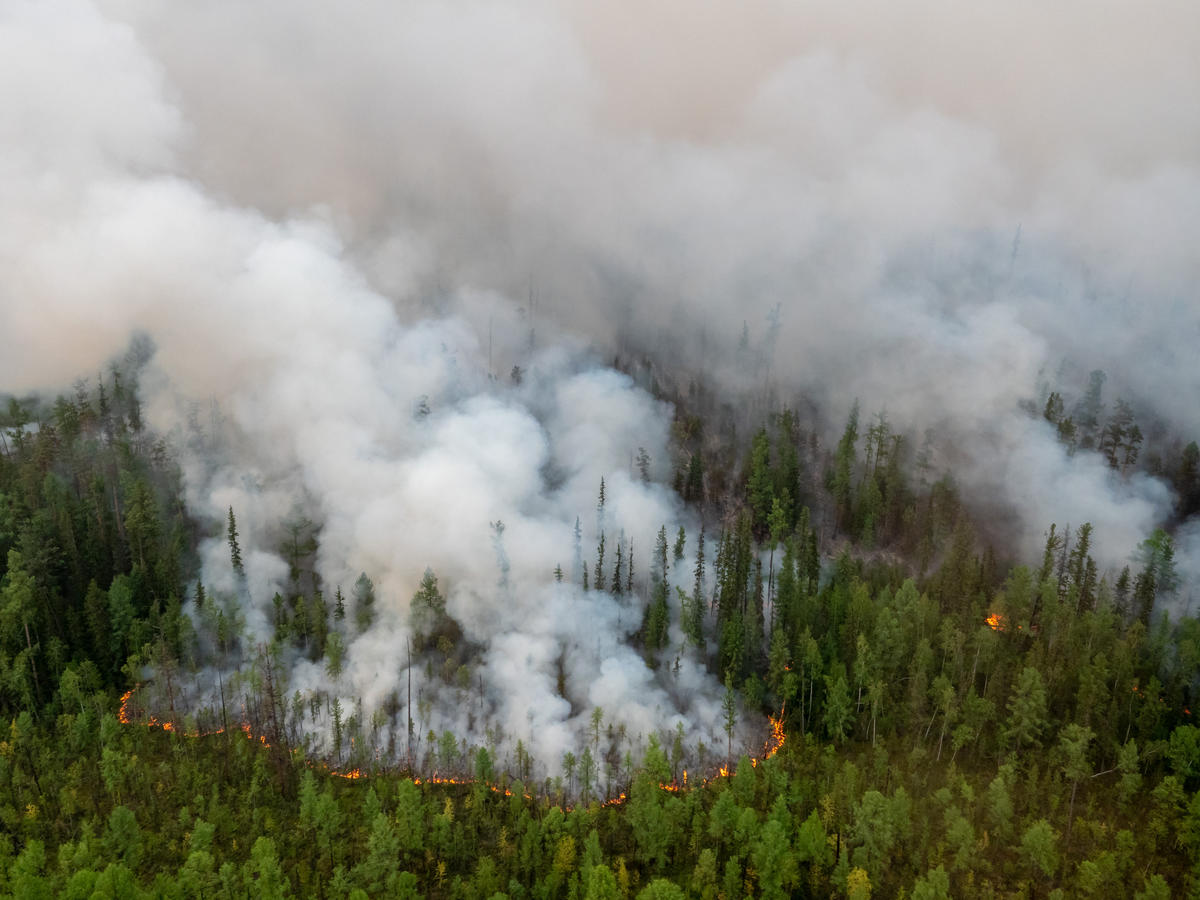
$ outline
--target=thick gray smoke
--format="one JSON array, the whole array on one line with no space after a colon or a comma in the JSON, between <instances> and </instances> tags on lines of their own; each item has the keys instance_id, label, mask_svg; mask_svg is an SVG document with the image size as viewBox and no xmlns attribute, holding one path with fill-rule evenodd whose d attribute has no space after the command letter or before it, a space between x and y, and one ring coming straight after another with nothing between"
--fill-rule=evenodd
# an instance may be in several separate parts
<instances>
[{"instance_id":1,"label":"thick gray smoke","mask_svg":"<svg viewBox=\"0 0 1200 900\"><path fill-rule=\"evenodd\" d=\"M590 563L602 516L612 553L618 537L633 545L644 582L658 528L681 520L673 493L664 487L670 410L546 326L550 349L533 351L529 324L500 294L460 287L447 302L489 324L487 342L455 314L406 321L347 264L335 227L318 215L275 221L215 196L169 166L180 119L164 101L158 72L128 32L80 6L79 70L55 86L62 108L32 96L22 107L25 135L13 135L5 165L25 196L6 213L5 382L24 387L52 384L70 369L96 369L135 332L149 335L156 352L142 380L146 419L181 449L190 509L217 524L230 506L238 511L246 564L245 584L234 575L223 536L202 545L203 578L214 595L238 598L250 640L269 640L271 596L288 585L288 567L277 551L283 523L299 511L320 524L319 570L330 594L341 584L349 595L359 572L371 573L378 596L374 624L363 633L346 623L346 670L331 680L323 661L291 663L289 693L340 695L348 718L361 698L366 717L408 682L409 601L427 565L442 577L449 612L483 653L470 683L453 689L425 676L416 657L416 726L485 742L485 729L498 729L502 748L519 739L553 772L565 750L578 750L596 707L622 729L635 753L649 736L683 725L688 744L716 744L721 733L720 687L687 652L659 677L625 641L642 623L641 601L579 590L574 525L582 520L582 551ZM4 33L24 84L51 80L60 21L32 6L19 9ZM105 118L59 133L75 103L134 115L145 104L145 132L131 139ZM96 81L96 67L131 72L129 83ZM635 455L645 451L650 479L632 475ZM326 749L327 711L309 723ZM601 478L607 483L605 508L596 512ZM507 371L518 361L526 369L518 379Z\"/></svg>"},{"instance_id":2,"label":"thick gray smoke","mask_svg":"<svg viewBox=\"0 0 1200 900\"><path fill-rule=\"evenodd\" d=\"M594 359L614 351L660 349L735 393L773 381L788 395L804 389L837 419L856 396L918 434L932 427L970 488L1017 512L1032 552L1049 521L1095 524L1099 560L1117 566L1172 506L1168 488L1150 477L1121 478L1088 454L1067 457L1050 427L1021 410L1060 371L1105 369L1108 401L1120 394L1196 436L1200 191L1200 6L1181 0L1146 11L1122 4L1003 5L674 2L347 2L173 3L12 0L0 10L0 388L52 390L101 365L140 332L157 348L144 382L150 424L177 437L193 509L217 524L232 504L247 548L249 629L267 632L270 596L288 577L275 545L279 524L298 508L322 524L319 567L328 587L370 573L381 597L378 623L353 642L337 691L370 707L401 683L408 602L426 565L439 574L469 638L484 644L485 716L551 764L580 735L595 704L640 736L684 720L694 741L720 734L718 690L683 653L678 673L654 675L619 640L641 622L639 608L552 581L555 564L572 573L576 516L592 557L599 478L609 485L605 533L630 537L644 574L657 527L682 519L668 491L631 476L631 455L645 447L658 480L666 476L669 411ZM216 539L205 549L205 583L233 592L226 547ZM468 701L444 696L426 726L469 731ZM299 662L291 674L302 691L330 685L322 669ZM202 443L188 437L194 404L215 412ZM745 323L757 366L731 352ZM569 702L556 689L561 656Z\"/></svg>"},{"instance_id":3,"label":"thick gray smoke","mask_svg":"<svg viewBox=\"0 0 1200 900\"><path fill-rule=\"evenodd\" d=\"M1120 3L1008 4L988 10L942 3L739 3L455 2L352 2L332 18L311 2L217 3L176 7L130 1L108 9L131 26L159 65L187 132L174 146L181 170L223 196L278 219L322 211L365 277L395 301L443 311L461 283L536 301L539 323L554 321L602 346L655 352L664 363L699 368L734 391L773 377L784 389L804 389L836 421L857 397L919 436L927 428L972 458L961 470L973 488L1017 509L1031 553L1049 522L1094 522L1101 561L1116 565L1171 505L1162 487L1111 479L1099 467L1070 467L1050 432L1030 427L1017 407L1062 367L1106 370L1108 408L1120 395L1196 436L1200 368L1191 363L1200 322L1194 289L1200 269L1192 238L1200 229L1200 109L1189 100L1200 80L1200 11L1184 0L1157 5L1153 15ZM729 353L744 324L763 366L747 372ZM465 312L479 335L491 311L478 304Z\"/></svg>"}]
</instances>

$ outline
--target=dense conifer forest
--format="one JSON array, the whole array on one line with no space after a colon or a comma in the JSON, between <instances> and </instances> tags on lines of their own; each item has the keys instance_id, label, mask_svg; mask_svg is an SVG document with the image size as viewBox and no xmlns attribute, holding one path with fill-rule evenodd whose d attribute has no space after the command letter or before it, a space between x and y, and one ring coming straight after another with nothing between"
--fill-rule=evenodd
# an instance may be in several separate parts
<instances>
[{"instance_id":1,"label":"dense conifer forest","mask_svg":"<svg viewBox=\"0 0 1200 900\"><path fill-rule=\"evenodd\" d=\"M633 759L597 707L589 741L540 782L525 751L506 752L432 733L380 755L381 716L339 711L333 752L313 755L302 734L309 699L290 695L279 655L303 652L337 675L344 634L373 613L369 577L328 603L308 566L320 531L310 523L280 523L292 550L292 591L274 599L274 641L249 647L234 605L197 582L196 546L204 528L187 514L172 448L141 423L135 359L52 401L9 402L0 450L0 703L8 730L0 744L0 890L13 897L785 897L1170 897L1200 890L1200 733L1192 714L1200 672L1200 621L1155 605L1177 587L1171 538L1164 530L1146 537L1139 566L1102 578L1090 553L1091 525L1048 525L1043 559L1007 561L979 534L949 472L934 478L883 415L864 417L855 406L837 444L827 449L787 408L767 414L741 445L730 445L721 411L675 396L675 488L705 524L699 533L661 531L645 578L603 543L582 571L592 590L644 592L646 616L634 639L652 666L669 665L668 626L674 622L726 685L727 747L687 748L665 728ZM431 571L411 602L416 648L452 682L468 652ZM235 670L218 719L199 721L176 691L214 653ZM1059 431L1119 469L1133 460L1122 408L1094 426L1094 450L1058 421ZM1156 462L1177 479L1182 516L1198 491L1194 443L1178 459ZM696 557L694 582L667 584L668 555ZM735 724L762 721L762 748L734 744ZM234 571L241 565L235 509L223 529ZM1054 395L1036 415L1061 417Z\"/></svg>"},{"instance_id":2,"label":"dense conifer forest","mask_svg":"<svg viewBox=\"0 0 1200 900\"><path fill-rule=\"evenodd\" d=\"M0 898L587 900L1200 898L1200 301L1200 3L947 3L942 0L616 0L208 0L0 0Z\"/></svg>"}]
</instances>

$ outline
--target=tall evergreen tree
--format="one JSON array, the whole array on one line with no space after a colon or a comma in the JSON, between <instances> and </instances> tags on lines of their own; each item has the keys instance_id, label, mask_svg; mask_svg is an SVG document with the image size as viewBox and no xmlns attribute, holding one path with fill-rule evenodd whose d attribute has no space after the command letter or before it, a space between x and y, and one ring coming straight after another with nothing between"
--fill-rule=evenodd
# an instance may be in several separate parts
<instances>
[{"instance_id":1,"label":"tall evergreen tree","mask_svg":"<svg viewBox=\"0 0 1200 900\"><path fill-rule=\"evenodd\" d=\"M376 597L373 582L363 571L354 584L353 595L355 610L355 621L360 633L369 629L374 621Z\"/></svg>"},{"instance_id":2,"label":"tall evergreen tree","mask_svg":"<svg viewBox=\"0 0 1200 900\"><path fill-rule=\"evenodd\" d=\"M229 546L233 571L240 576L245 575L240 546L238 542L239 534L237 528L235 516L232 505L228 509L227 532L227 539Z\"/></svg>"}]
</instances>

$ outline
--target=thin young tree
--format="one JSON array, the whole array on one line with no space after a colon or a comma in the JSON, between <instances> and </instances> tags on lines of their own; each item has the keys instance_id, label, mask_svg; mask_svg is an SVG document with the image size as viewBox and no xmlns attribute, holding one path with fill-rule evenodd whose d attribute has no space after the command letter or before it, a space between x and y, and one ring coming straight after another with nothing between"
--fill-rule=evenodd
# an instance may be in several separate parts
<instances>
[{"instance_id":1,"label":"thin young tree","mask_svg":"<svg viewBox=\"0 0 1200 900\"><path fill-rule=\"evenodd\" d=\"M228 510L227 533L227 539L230 549L232 569L238 575L244 577L245 573L240 547L238 540L239 534L233 509L231 505Z\"/></svg>"}]
</instances>

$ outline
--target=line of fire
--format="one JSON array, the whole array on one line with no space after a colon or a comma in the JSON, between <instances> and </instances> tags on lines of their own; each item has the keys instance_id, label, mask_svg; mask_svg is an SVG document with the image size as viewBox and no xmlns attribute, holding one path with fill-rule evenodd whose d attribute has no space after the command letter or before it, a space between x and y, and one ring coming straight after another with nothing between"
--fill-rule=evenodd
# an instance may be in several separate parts
<instances>
[{"instance_id":1,"label":"line of fire","mask_svg":"<svg viewBox=\"0 0 1200 900\"><path fill-rule=\"evenodd\" d=\"M247 739L268 748L273 746L265 734L257 734L249 721L244 718L231 728L220 727L210 730L184 730L170 720L162 720L152 715L142 715L136 707L136 687L122 694L118 717L121 724L129 726L139 725L147 728L158 729L190 739L196 739L224 734L227 730L239 732ZM770 731L760 755L750 757L750 764L756 767L760 761L776 756L784 745L787 737L781 713L779 718L768 716ZM702 787L716 780L729 777L733 770L725 764L715 768L705 778L689 780L688 770L683 768L681 778L677 781L659 783L659 789L670 792L681 792L697 786ZM455 785L468 786L478 783L477 779L458 776L441 776L436 773L424 776L408 773L414 785ZM369 776L359 767L340 769L321 763L308 765L318 765L334 776L349 780L356 780ZM504 785L496 782L484 782L485 786L493 792L509 797L513 796L513 791ZM627 794L622 791L600 803L602 807L619 805L627 801ZM525 799L534 799L530 793L524 793Z\"/></svg>"}]
</instances>

